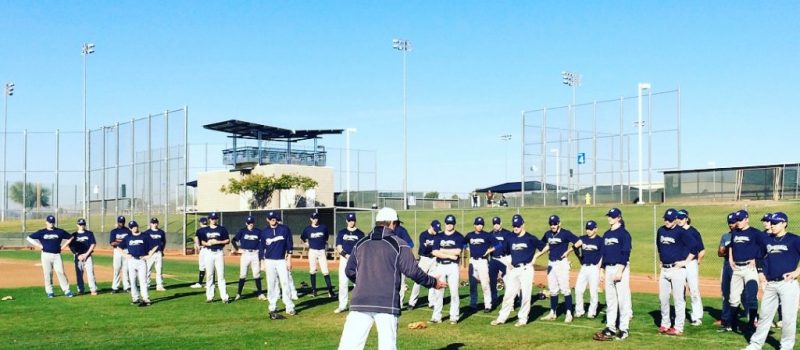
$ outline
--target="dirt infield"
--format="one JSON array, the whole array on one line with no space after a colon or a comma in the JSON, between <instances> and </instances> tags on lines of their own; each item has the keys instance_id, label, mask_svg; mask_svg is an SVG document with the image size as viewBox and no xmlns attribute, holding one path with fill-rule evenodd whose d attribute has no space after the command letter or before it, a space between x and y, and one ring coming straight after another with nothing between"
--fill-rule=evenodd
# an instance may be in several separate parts
<instances>
[{"instance_id":1,"label":"dirt infield","mask_svg":"<svg viewBox=\"0 0 800 350\"><path fill-rule=\"evenodd\" d=\"M0 264L5 272L0 275L0 288L11 288L37 286L43 286L43 273L40 261L0 259ZM112 281L113 276L112 268L103 266L95 266L94 269L96 278L98 282ZM64 268L69 282L73 291L75 291L76 274L72 260L64 261ZM54 288L58 290L58 283L57 278L54 274L53 278ZM71 259L71 255L62 257ZM85 278L86 287L88 288L88 282Z\"/></svg>"}]
</instances>

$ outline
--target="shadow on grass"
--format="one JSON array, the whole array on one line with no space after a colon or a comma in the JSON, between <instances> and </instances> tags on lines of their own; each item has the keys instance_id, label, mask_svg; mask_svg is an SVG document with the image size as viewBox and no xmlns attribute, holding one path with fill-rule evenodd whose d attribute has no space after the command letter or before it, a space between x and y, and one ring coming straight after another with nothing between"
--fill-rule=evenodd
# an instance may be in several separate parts
<instances>
[{"instance_id":1,"label":"shadow on grass","mask_svg":"<svg viewBox=\"0 0 800 350\"><path fill-rule=\"evenodd\" d=\"M462 348L466 346L465 345L464 343L453 343L443 347L435 350L457 350Z\"/></svg>"},{"instance_id":2,"label":"shadow on grass","mask_svg":"<svg viewBox=\"0 0 800 350\"><path fill-rule=\"evenodd\" d=\"M151 304L157 304L159 303L186 297L194 296L202 294L205 294L205 290L199 291L185 292L180 292L172 294L167 296L155 298L151 298Z\"/></svg>"}]
</instances>

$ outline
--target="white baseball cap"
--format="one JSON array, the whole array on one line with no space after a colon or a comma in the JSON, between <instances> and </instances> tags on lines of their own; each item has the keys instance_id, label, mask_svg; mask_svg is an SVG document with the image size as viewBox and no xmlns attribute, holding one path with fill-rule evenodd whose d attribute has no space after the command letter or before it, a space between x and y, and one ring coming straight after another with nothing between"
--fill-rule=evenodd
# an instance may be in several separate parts
<instances>
[{"instance_id":1,"label":"white baseball cap","mask_svg":"<svg viewBox=\"0 0 800 350\"><path fill-rule=\"evenodd\" d=\"M376 217L376 222L398 221L398 217L397 213L394 209L387 207L383 207L385 208L380 209L377 214Z\"/></svg>"}]
</instances>

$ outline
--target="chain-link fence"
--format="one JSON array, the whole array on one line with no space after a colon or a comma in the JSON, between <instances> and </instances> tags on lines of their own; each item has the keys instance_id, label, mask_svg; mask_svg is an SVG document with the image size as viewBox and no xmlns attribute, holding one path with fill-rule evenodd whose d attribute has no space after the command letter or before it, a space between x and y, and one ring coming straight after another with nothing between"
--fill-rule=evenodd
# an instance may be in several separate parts
<instances>
[{"instance_id":1,"label":"chain-link fence","mask_svg":"<svg viewBox=\"0 0 800 350\"><path fill-rule=\"evenodd\" d=\"M668 202L707 201L705 202L747 200L781 200L788 199L795 200L800 199L800 164L778 164L780 165L717 169L685 170L668 172L664 173L665 181L665 197Z\"/></svg>"}]
</instances>

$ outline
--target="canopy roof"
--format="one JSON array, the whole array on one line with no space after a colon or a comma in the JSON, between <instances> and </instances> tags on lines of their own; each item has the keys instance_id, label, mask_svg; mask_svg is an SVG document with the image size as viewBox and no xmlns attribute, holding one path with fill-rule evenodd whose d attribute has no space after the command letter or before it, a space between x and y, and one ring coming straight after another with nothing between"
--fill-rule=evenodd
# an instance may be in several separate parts
<instances>
[{"instance_id":1,"label":"canopy roof","mask_svg":"<svg viewBox=\"0 0 800 350\"><path fill-rule=\"evenodd\" d=\"M294 142L304 140L317 138L321 135L328 134L341 134L345 129L325 129L303 130L292 130L271 126L231 119L231 120L208 124L203 126L206 129L233 134L232 137L239 138L260 140Z\"/></svg>"}]
</instances>

